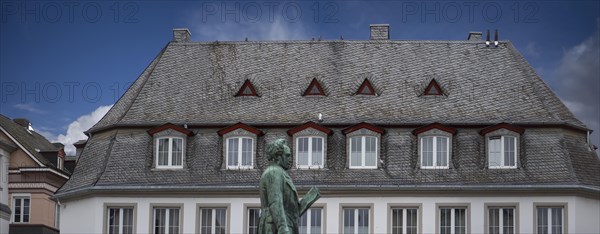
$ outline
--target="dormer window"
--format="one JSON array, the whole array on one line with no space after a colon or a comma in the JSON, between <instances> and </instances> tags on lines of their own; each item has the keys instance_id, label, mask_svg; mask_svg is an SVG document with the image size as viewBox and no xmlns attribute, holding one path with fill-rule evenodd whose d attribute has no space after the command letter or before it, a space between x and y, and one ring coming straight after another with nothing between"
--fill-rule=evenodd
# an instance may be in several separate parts
<instances>
[{"instance_id":1,"label":"dormer window","mask_svg":"<svg viewBox=\"0 0 600 234\"><path fill-rule=\"evenodd\" d=\"M488 168L493 169L512 169L517 168L518 150L518 144L520 136L525 130L517 126L505 123L501 123L481 130L480 134L486 137L486 143L488 164Z\"/></svg>"},{"instance_id":2,"label":"dormer window","mask_svg":"<svg viewBox=\"0 0 600 234\"><path fill-rule=\"evenodd\" d=\"M434 123L414 130L414 134L418 136L419 142L419 152L420 164L422 169L445 169L449 168L450 162L452 136L456 133L455 129L438 123Z\"/></svg>"},{"instance_id":3,"label":"dormer window","mask_svg":"<svg viewBox=\"0 0 600 234\"><path fill-rule=\"evenodd\" d=\"M315 78L313 78L313 79L303 94L303 96L325 96L325 93L319 81Z\"/></svg>"},{"instance_id":4,"label":"dormer window","mask_svg":"<svg viewBox=\"0 0 600 234\"><path fill-rule=\"evenodd\" d=\"M293 137L293 142L295 157L296 168L305 169L316 169L325 167L327 143L326 140L328 135L332 134L331 130L312 122L307 122L307 123L289 130L287 133Z\"/></svg>"},{"instance_id":5,"label":"dormer window","mask_svg":"<svg viewBox=\"0 0 600 234\"><path fill-rule=\"evenodd\" d=\"M253 169L256 155L256 147L257 137L263 134L261 131L251 126L242 123L238 123L221 130L217 133L224 138L224 144L223 148L225 164L225 169Z\"/></svg>"},{"instance_id":6,"label":"dormer window","mask_svg":"<svg viewBox=\"0 0 600 234\"><path fill-rule=\"evenodd\" d=\"M425 89L422 95L429 96L440 96L444 95L444 94L438 82L434 79L433 78Z\"/></svg>"},{"instance_id":7,"label":"dormer window","mask_svg":"<svg viewBox=\"0 0 600 234\"><path fill-rule=\"evenodd\" d=\"M154 167L157 169L180 169L184 167L185 161L185 152L187 137L194 134L189 130L173 124L167 123L167 124L157 127L148 131L148 132L154 139Z\"/></svg>"},{"instance_id":8,"label":"dormer window","mask_svg":"<svg viewBox=\"0 0 600 234\"><path fill-rule=\"evenodd\" d=\"M376 126L366 123L361 123L342 130L347 137L347 146L349 168L354 169L374 169L378 168L379 151L380 147L379 147L381 135L386 131Z\"/></svg>"},{"instance_id":9,"label":"dormer window","mask_svg":"<svg viewBox=\"0 0 600 234\"><path fill-rule=\"evenodd\" d=\"M363 83L360 85L356 93L358 95L367 95L376 96L375 90L369 79L364 79Z\"/></svg>"},{"instance_id":10,"label":"dormer window","mask_svg":"<svg viewBox=\"0 0 600 234\"><path fill-rule=\"evenodd\" d=\"M249 79L246 79L245 81L235 96L237 97L240 96L254 96L258 97L258 95L252 83Z\"/></svg>"}]
</instances>

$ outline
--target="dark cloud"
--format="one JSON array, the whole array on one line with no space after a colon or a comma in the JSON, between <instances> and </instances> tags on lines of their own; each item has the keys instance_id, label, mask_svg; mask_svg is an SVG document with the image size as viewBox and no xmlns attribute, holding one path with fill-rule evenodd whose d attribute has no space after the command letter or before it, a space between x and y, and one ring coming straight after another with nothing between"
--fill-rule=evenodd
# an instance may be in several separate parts
<instances>
[{"instance_id":1,"label":"dark cloud","mask_svg":"<svg viewBox=\"0 0 600 234\"><path fill-rule=\"evenodd\" d=\"M583 122L595 132L592 135L592 141L595 145L600 146L600 23L594 34L587 38L577 45L566 50L560 63L554 73L555 78L558 82L557 92L569 109Z\"/></svg>"}]
</instances>

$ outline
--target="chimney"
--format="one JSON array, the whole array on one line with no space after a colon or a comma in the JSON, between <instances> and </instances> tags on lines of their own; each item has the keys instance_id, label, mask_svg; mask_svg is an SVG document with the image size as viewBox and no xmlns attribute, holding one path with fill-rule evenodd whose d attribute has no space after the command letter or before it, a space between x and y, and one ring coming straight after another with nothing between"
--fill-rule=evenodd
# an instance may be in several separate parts
<instances>
[{"instance_id":1,"label":"chimney","mask_svg":"<svg viewBox=\"0 0 600 234\"><path fill-rule=\"evenodd\" d=\"M482 32L469 32L469 34L467 40L470 41L481 41L482 39Z\"/></svg>"},{"instance_id":2,"label":"chimney","mask_svg":"<svg viewBox=\"0 0 600 234\"><path fill-rule=\"evenodd\" d=\"M76 157L78 158L80 157L84 147L85 147L85 146L87 142L87 140L80 140L76 142L72 145L74 145L76 149Z\"/></svg>"},{"instance_id":3,"label":"chimney","mask_svg":"<svg viewBox=\"0 0 600 234\"><path fill-rule=\"evenodd\" d=\"M389 40L389 24L371 24L370 27L370 39L373 40Z\"/></svg>"},{"instance_id":4,"label":"chimney","mask_svg":"<svg viewBox=\"0 0 600 234\"><path fill-rule=\"evenodd\" d=\"M29 120L24 118L17 118L13 119L13 121L23 127L28 128L29 128L30 124L31 124Z\"/></svg>"},{"instance_id":5,"label":"chimney","mask_svg":"<svg viewBox=\"0 0 600 234\"><path fill-rule=\"evenodd\" d=\"M190 42L191 38L191 34L189 30L186 28L177 28L173 29L173 42Z\"/></svg>"}]
</instances>

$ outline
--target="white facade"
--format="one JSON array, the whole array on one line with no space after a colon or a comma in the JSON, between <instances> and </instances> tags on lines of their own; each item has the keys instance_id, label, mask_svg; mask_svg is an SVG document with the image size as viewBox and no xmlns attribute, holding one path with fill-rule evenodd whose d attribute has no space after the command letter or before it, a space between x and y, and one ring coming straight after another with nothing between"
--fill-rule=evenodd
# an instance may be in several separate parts
<instances>
[{"instance_id":1,"label":"white facade","mask_svg":"<svg viewBox=\"0 0 600 234\"><path fill-rule=\"evenodd\" d=\"M566 233L600 233L600 223L597 219L600 215L600 200L574 196L528 196L524 195L504 196L475 195L465 196L438 196L418 197L413 195L405 197L341 197L322 197L312 207L323 207L323 223L324 233L341 233L342 218L340 216L342 207L370 207L370 227L371 233L390 233L391 207L418 207L419 233L439 233L436 219L438 206L450 206L454 205L467 207L467 233L485 233L486 206L495 206L506 205L515 207L516 227L517 233L536 233L534 215L536 206L557 206L564 207L564 221ZM239 197L207 197L199 195L183 195L175 197L164 196L138 197L132 195L127 197L107 196L99 196L62 202L60 226L63 233L101 233L105 232L106 219L105 214L106 205L116 205L120 204L135 205L134 220L136 233L152 233L151 221L152 217L151 207L156 204L181 206L183 233L197 233L197 226L199 222L198 209L203 206L212 207L217 204L228 208L227 213L229 233L245 233L247 207L258 208L260 204L259 198Z\"/></svg>"},{"instance_id":2,"label":"white facade","mask_svg":"<svg viewBox=\"0 0 600 234\"><path fill-rule=\"evenodd\" d=\"M0 148L0 204L8 205L8 169L9 157L7 152ZM10 218L10 214L4 214L0 213L0 233L8 233L9 229Z\"/></svg>"}]
</instances>

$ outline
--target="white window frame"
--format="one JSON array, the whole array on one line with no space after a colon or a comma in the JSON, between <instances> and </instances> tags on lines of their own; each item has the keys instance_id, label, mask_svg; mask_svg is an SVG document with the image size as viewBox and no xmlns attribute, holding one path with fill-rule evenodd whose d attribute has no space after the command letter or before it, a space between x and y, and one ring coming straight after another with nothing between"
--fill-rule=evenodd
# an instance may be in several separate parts
<instances>
[{"instance_id":1,"label":"white window frame","mask_svg":"<svg viewBox=\"0 0 600 234\"><path fill-rule=\"evenodd\" d=\"M421 169L449 169L450 162L451 142L452 138L448 136L434 135L426 135L419 137L420 145L419 149L420 161ZM423 162L424 158L423 152L424 146L424 138L428 138L429 137L433 137L433 145L432 152L433 150L432 159L432 166L424 166ZM446 144L446 165L444 166L436 166L437 164L437 142L438 138L445 138L447 139Z\"/></svg>"},{"instance_id":2,"label":"white window frame","mask_svg":"<svg viewBox=\"0 0 600 234\"><path fill-rule=\"evenodd\" d=\"M296 168L303 169L320 169L324 167L325 153L326 155L325 148L325 139L324 137L316 136L298 136L296 139L295 144L296 142L295 147L296 148L295 152L296 157L295 158ZM299 142L301 138L308 138L308 165L300 165L298 164L299 156ZM321 165L313 165L312 160L312 153L313 155L312 147L312 143L315 138L321 139L322 143L321 146L321 153L322 151L321 160Z\"/></svg>"},{"instance_id":3,"label":"white window frame","mask_svg":"<svg viewBox=\"0 0 600 234\"><path fill-rule=\"evenodd\" d=\"M250 222L250 211L253 210L258 210L258 216L254 218L256 218L259 219L259 224L254 228L258 229L258 225L260 225L260 214L261 216L262 211L260 207L247 207L246 210L246 214L244 222L245 223L244 232L246 234L254 234L249 232L251 223Z\"/></svg>"},{"instance_id":4,"label":"white window frame","mask_svg":"<svg viewBox=\"0 0 600 234\"><path fill-rule=\"evenodd\" d=\"M11 223L22 223L26 224L31 222L32 215L31 210L32 204L31 195L29 194L13 194L12 197L12 206ZM14 202L18 199L19 199L21 200L20 205L20 209L21 213L19 214L20 216L21 221L17 222L15 222L14 217L15 219L16 202ZM25 199L29 200L28 215L28 221L26 222L23 221L23 217L25 209L23 209L24 205L24 199Z\"/></svg>"},{"instance_id":5,"label":"white window frame","mask_svg":"<svg viewBox=\"0 0 600 234\"><path fill-rule=\"evenodd\" d=\"M465 233L470 233L469 224L470 226L469 213L469 208L467 207L456 207L440 206L442 207L438 207L438 215L437 219L438 219L436 230L436 233L441 233L441 227L442 229L441 222L441 210L444 209L450 209L450 216L451 214L450 225L451 229L450 234L455 234L456 232L456 218L456 213L455 211L459 209L465 210L465 216L464 214L465 220Z\"/></svg>"},{"instance_id":6,"label":"white window frame","mask_svg":"<svg viewBox=\"0 0 600 234\"><path fill-rule=\"evenodd\" d=\"M59 156L57 156L57 168L63 170L62 166L63 162L61 157Z\"/></svg>"},{"instance_id":7,"label":"white window frame","mask_svg":"<svg viewBox=\"0 0 600 234\"><path fill-rule=\"evenodd\" d=\"M210 210L211 214L211 218L210 229L211 229L210 233L216 233L216 219L217 219L216 215L216 211L217 209L221 209L225 211L225 218L223 226L225 227L225 233L229 233L228 220L228 208L226 207L200 207L199 210L199 218L198 222L199 228L198 233L202 233L202 227L203 229L202 222L203 217L202 214L202 210Z\"/></svg>"},{"instance_id":8,"label":"white window frame","mask_svg":"<svg viewBox=\"0 0 600 234\"><path fill-rule=\"evenodd\" d=\"M491 224L489 220L490 218L489 213L491 209L498 209L499 223L498 225L499 229L499 234L504 234L504 230L505 226L504 221L504 216L503 212L505 209L509 209L513 210L513 233L518 233L517 226L517 211L516 207L500 206L487 206L486 213L486 221L485 233L490 234L492 233L489 230Z\"/></svg>"},{"instance_id":9,"label":"white window frame","mask_svg":"<svg viewBox=\"0 0 600 234\"><path fill-rule=\"evenodd\" d=\"M311 233L312 227L311 223L312 217L312 211L315 210L320 210L320 214L321 220L320 219L321 226L320 224L320 229L319 233L324 233L324 217L323 219L324 213L324 209L320 207L312 207L314 208L309 208L304 214L304 215L299 218L306 217L307 221L307 230L306 234L313 234ZM298 227L300 227L300 219L298 222Z\"/></svg>"},{"instance_id":10,"label":"white window frame","mask_svg":"<svg viewBox=\"0 0 600 234\"><path fill-rule=\"evenodd\" d=\"M369 135L356 135L352 136L348 136L348 158L349 168L352 169L376 169L378 168L379 154L379 148L380 150L379 143L379 136ZM365 165L366 161L366 139L367 137L371 137L375 138L375 166L367 166ZM361 138L361 165L359 166L353 166L352 163L352 148L351 141L352 143L352 138Z\"/></svg>"},{"instance_id":11,"label":"white window frame","mask_svg":"<svg viewBox=\"0 0 600 234\"><path fill-rule=\"evenodd\" d=\"M554 226L553 221L553 219L551 209L556 208L560 208L561 210L561 234L564 234L566 229L567 222L566 211L565 213L566 207L564 206L543 205L539 206L534 206L535 211L534 222L535 220L534 233L538 233L538 228L540 224L537 221L540 214L537 209L546 209L548 213L547 223L548 225L546 226L548 234L556 234L552 232L552 226Z\"/></svg>"},{"instance_id":12,"label":"white window frame","mask_svg":"<svg viewBox=\"0 0 600 234\"><path fill-rule=\"evenodd\" d=\"M131 209L132 211L132 233L135 233L135 225L136 227L135 220L135 211L136 211L135 207L131 206L107 206L106 209L106 216L107 214L105 226L106 224L106 233L110 233L110 217L109 219L110 213L110 209L118 209L119 211L119 232L117 233L121 234L124 233L124 229L123 220L124 217L123 212L124 209Z\"/></svg>"},{"instance_id":13,"label":"white window frame","mask_svg":"<svg viewBox=\"0 0 600 234\"><path fill-rule=\"evenodd\" d=\"M517 136L511 135L491 135L487 137L487 150L486 150L488 162L488 168L493 169L516 169L518 161L517 162L519 151L519 139ZM493 138L494 137L501 137L500 142L500 152L501 158L500 156L501 165L499 166L494 166L490 165L490 151L491 147L490 146L491 138ZM504 152L505 144L505 137L511 137L513 138L515 147L514 152L515 152L514 157L515 166L506 166L505 157L505 150Z\"/></svg>"},{"instance_id":14,"label":"white window frame","mask_svg":"<svg viewBox=\"0 0 600 234\"><path fill-rule=\"evenodd\" d=\"M252 169L254 166L254 161L255 151L256 145L255 138L250 137L246 136L235 136L231 137L225 138L225 147L226 151L225 152L226 168L229 169ZM238 164L236 165L229 165L229 140L231 139L235 139L237 138L238 140L238 156L237 154ZM242 149L243 145L243 139L250 139L252 148L251 153L250 165L242 165L243 151Z\"/></svg>"},{"instance_id":15,"label":"white window frame","mask_svg":"<svg viewBox=\"0 0 600 234\"><path fill-rule=\"evenodd\" d=\"M390 217L389 228L390 226L389 232L392 233L394 228L393 223L393 214L394 210L402 210L402 232L400 233L407 233L407 209L416 210L417 225L416 228L417 228L416 233L420 233L420 223L421 219L420 214L420 208L418 207L404 207L394 206L390 208Z\"/></svg>"},{"instance_id":16,"label":"white window frame","mask_svg":"<svg viewBox=\"0 0 600 234\"><path fill-rule=\"evenodd\" d=\"M155 233L154 232L156 228L156 223L154 222L156 219L156 210L159 209L165 209L165 228L165 234L170 234L169 232L170 226L169 228L170 215L172 210L177 209L179 214L178 217L179 221L178 226L178 233L181 234L183 229L183 225L182 224L183 220L182 213L182 208L180 207L170 207L154 206L156 207L152 207L152 211L151 228L152 228L151 233Z\"/></svg>"},{"instance_id":17,"label":"white window frame","mask_svg":"<svg viewBox=\"0 0 600 234\"><path fill-rule=\"evenodd\" d=\"M185 161L186 149L186 141L187 140L182 137L167 136L165 137L159 137L155 139L155 164L157 169L182 169ZM173 139L180 139L182 142L182 156L181 165L173 165L173 151L172 147ZM168 139L168 146L167 165L159 165L159 142L163 139Z\"/></svg>"},{"instance_id":18,"label":"white window frame","mask_svg":"<svg viewBox=\"0 0 600 234\"><path fill-rule=\"evenodd\" d=\"M373 217L374 219L372 212L372 207L344 207L342 208L341 217L342 220L341 225L341 233L345 233L345 226L346 228L345 220L345 216L344 212L345 210L350 209L354 210L354 234L359 234L358 226L359 224L359 212L357 212L361 209L367 209L367 213L369 216L367 220L367 233L371 233L373 223L372 222Z\"/></svg>"}]
</instances>

